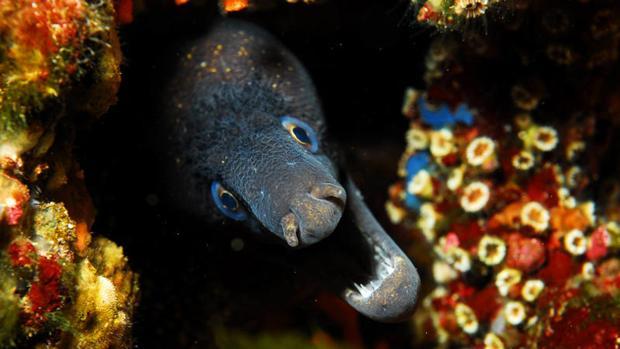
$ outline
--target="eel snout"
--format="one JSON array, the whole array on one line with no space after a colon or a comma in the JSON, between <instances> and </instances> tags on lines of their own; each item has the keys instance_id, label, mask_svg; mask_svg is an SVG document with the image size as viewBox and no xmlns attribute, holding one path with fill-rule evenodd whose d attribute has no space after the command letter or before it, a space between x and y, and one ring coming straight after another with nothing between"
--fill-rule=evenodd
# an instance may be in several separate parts
<instances>
[{"instance_id":1,"label":"eel snout","mask_svg":"<svg viewBox=\"0 0 620 349\"><path fill-rule=\"evenodd\" d=\"M324 183L314 185L308 192L296 195L292 200L290 204L290 212L285 215L280 222L286 242L291 246L295 247L299 245L305 246L310 245L322 240L333 232L341 218L346 202L346 193L344 188L338 184Z\"/></svg>"}]
</instances>

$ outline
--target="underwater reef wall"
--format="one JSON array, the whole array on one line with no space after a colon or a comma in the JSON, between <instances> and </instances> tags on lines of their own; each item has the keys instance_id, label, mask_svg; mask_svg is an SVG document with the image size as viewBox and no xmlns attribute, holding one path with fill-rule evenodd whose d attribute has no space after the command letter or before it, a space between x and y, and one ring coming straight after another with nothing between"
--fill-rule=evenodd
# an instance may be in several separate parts
<instances>
[{"instance_id":1,"label":"underwater reef wall","mask_svg":"<svg viewBox=\"0 0 620 349\"><path fill-rule=\"evenodd\" d=\"M131 346L130 326L138 291L137 276L131 271L121 248L103 237L93 235L90 229L94 219L95 211L84 183L84 175L73 155L73 142L79 125L100 116L114 103L120 80L120 51L115 29L115 11L110 1L58 0L40 0L30 1L0 0L0 347L97 348L126 348Z\"/></svg>"},{"instance_id":2,"label":"underwater reef wall","mask_svg":"<svg viewBox=\"0 0 620 349\"><path fill-rule=\"evenodd\" d=\"M397 173L402 179L390 187L386 208L391 220L415 236L422 249L433 251L426 269L434 284L412 320L419 342L435 347L514 348L617 348L620 344L620 232L618 202L617 126L620 119L619 68L618 61L620 28L616 1L538 2L518 1L508 16L489 22L485 32L467 29L437 36L431 46L426 58L425 90L407 89L402 113L411 121L406 136L406 149ZM410 254L420 256L413 246Z\"/></svg>"}]
</instances>

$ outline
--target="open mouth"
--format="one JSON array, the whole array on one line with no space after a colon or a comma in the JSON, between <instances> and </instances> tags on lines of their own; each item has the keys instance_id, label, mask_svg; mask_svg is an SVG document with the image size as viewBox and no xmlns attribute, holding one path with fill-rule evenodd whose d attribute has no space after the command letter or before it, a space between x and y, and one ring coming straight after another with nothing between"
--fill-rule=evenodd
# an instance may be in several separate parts
<instances>
[{"instance_id":1,"label":"open mouth","mask_svg":"<svg viewBox=\"0 0 620 349\"><path fill-rule=\"evenodd\" d=\"M365 283L353 283L353 288L347 288L341 293L344 299L353 307L361 313L370 318L384 322L394 322L406 319L413 313L415 307L419 285L419 278L409 260L397 256L388 262L382 262L375 270L373 277Z\"/></svg>"},{"instance_id":2,"label":"open mouth","mask_svg":"<svg viewBox=\"0 0 620 349\"><path fill-rule=\"evenodd\" d=\"M372 275L376 278L371 279L365 283L353 283L354 289L348 288L345 291L345 297L353 299L357 301L363 301L368 299L382 286L384 281L391 277L396 268L395 267L395 262L386 252L382 247L375 245L373 257L375 264L375 269Z\"/></svg>"},{"instance_id":3,"label":"open mouth","mask_svg":"<svg viewBox=\"0 0 620 349\"><path fill-rule=\"evenodd\" d=\"M385 232L365 204L361 195L353 183L349 181L347 188L349 198L345 212L335 232L329 238L309 250L322 249L321 259L313 262L313 267L318 270L324 282L343 297L345 301L358 311L368 317L383 322L395 322L405 319L411 315L415 307L420 281L417 271L409 259L389 236ZM307 251L312 254L318 252Z\"/></svg>"},{"instance_id":4,"label":"open mouth","mask_svg":"<svg viewBox=\"0 0 620 349\"><path fill-rule=\"evenodd\" d=\"M349 209L354 226L359 229L352 231L361 236L361 241L370 253L370 273L365 282L353 282L353 287L347 287L341 293L346 301L361 313L376 320L387 322L403 320L411 315L415 307L420 281L417 271L409 259L396 244L386 233L366 206L360 193L353 183L349 180L348 186L350 198L350 205Z\"/></svg>"}]
</instances>

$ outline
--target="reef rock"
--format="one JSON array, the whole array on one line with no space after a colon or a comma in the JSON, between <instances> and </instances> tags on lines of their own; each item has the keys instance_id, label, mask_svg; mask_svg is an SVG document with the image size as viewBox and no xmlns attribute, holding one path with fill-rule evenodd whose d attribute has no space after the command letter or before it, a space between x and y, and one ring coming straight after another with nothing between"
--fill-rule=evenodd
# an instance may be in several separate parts
<instances>
[{"instance_id":1,"label":"reef rock","mask_svg":"<svg viewBox=\"0 0 620 349\"><path fill-rule=\"evenodd\" d=\"M386 207L390 218L434 252L427 269L433 284L412 322L420 341L440 347L512 348L613 348L620 344L620 234L618 216L617 164L605 160L617 158L618 80L617 48L620 36L616 17L618 3L585 1L572 4L548 0L539 2L517 1L507 16L488 25L487 36L475 30L441 34L431 45L426 59L425 90L408 89L402 111L410 121L405 150L397 173L402 179L392 186ZM455 11L456 4L443 10ZM501 1L487 3L501 6Z\"/></svg>"},{"instance_id":2,"label":"reef rock","mask_svg":"<svg viewBox=\"0 0 620 349\"><path fill-rule=\"evenodd\" d=\"M563 333L579 318L588 329L602 332L595 338L580 338L580 342L604 347L620 338L617 300L620 293L620 270L612 266L618 264L620 233L618 223L597 212L595 203L588 199L584 189L589 177L579 165L574 150L585 151L588 135L575 129L575 124L557 128L536 123L530 118L518 117L511 123L486 123L462 106L464 117L454 123L457 113L446 107L431 107L421 94L415 105L410 129L407 134L407 149L399 171L404 178L391 189L391 200L386 204L391 217L423 235L433 251L432 273L436 287L425 299L414 320L422 338L429 338L421 333L432 333L439 345L481 346L495 348L527 346L554 347L567 339L555 333L561 328ZM594 305L604 300L610 307L602 308Z\"/></svg>"},{"instance_id":3,"label":"reef rock","mask_svg":"<svg viewBox=\"0 0 620 349\"><path fill-rule=\"evenodd\" d=\"M27 1L0 0L0 347L105 348L123 348L131 346L130 325L138 291L137 277L130 269L121 249L112 242L101 237L92 238L90 230L94 217L94 210L83 181L83 174L73 156L72 146L78 118L93 118L103 114L115 100L120 78L119 64L121 59L114 21L115 13L111 1L91 2L81 0Z\"/></svg>"}]
</instances>

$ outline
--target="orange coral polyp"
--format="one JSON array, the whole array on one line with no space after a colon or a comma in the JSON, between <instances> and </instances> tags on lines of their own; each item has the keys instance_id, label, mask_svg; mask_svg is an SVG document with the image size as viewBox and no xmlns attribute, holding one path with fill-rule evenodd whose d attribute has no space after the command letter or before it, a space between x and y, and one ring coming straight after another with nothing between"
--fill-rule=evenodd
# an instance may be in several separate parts
<instances>
[{"instance_id":1,"label":"orange coral polyp","mask_svg":"<svg viewBox=\"0 0 620 349\"><path fill-rule=\"evenodd\" d=\"M62 47L70 44L79 34L80 21L84 18L85 10L79 0L57 0L47 1L39 0L14 2L13 0L0 0L0 9L14 12L15 15L5 18L9 19L4 26L11 29L15 43L26 48L39 50L44 55L57 52ZM0 25L1 30L4 25Z\"/></svg>"},{"instance_id":2,"label":"orange coral polyp","mask_svg":"<svg viewBox=\"0 0 620 349\"><path fill-rule=\"evenodd\" d=\"M225 12L235 12L240 11L246 9L249 5L249 1L247 0L224 0L223 3L223 8Z\"/></svg>"}]
</instances>

